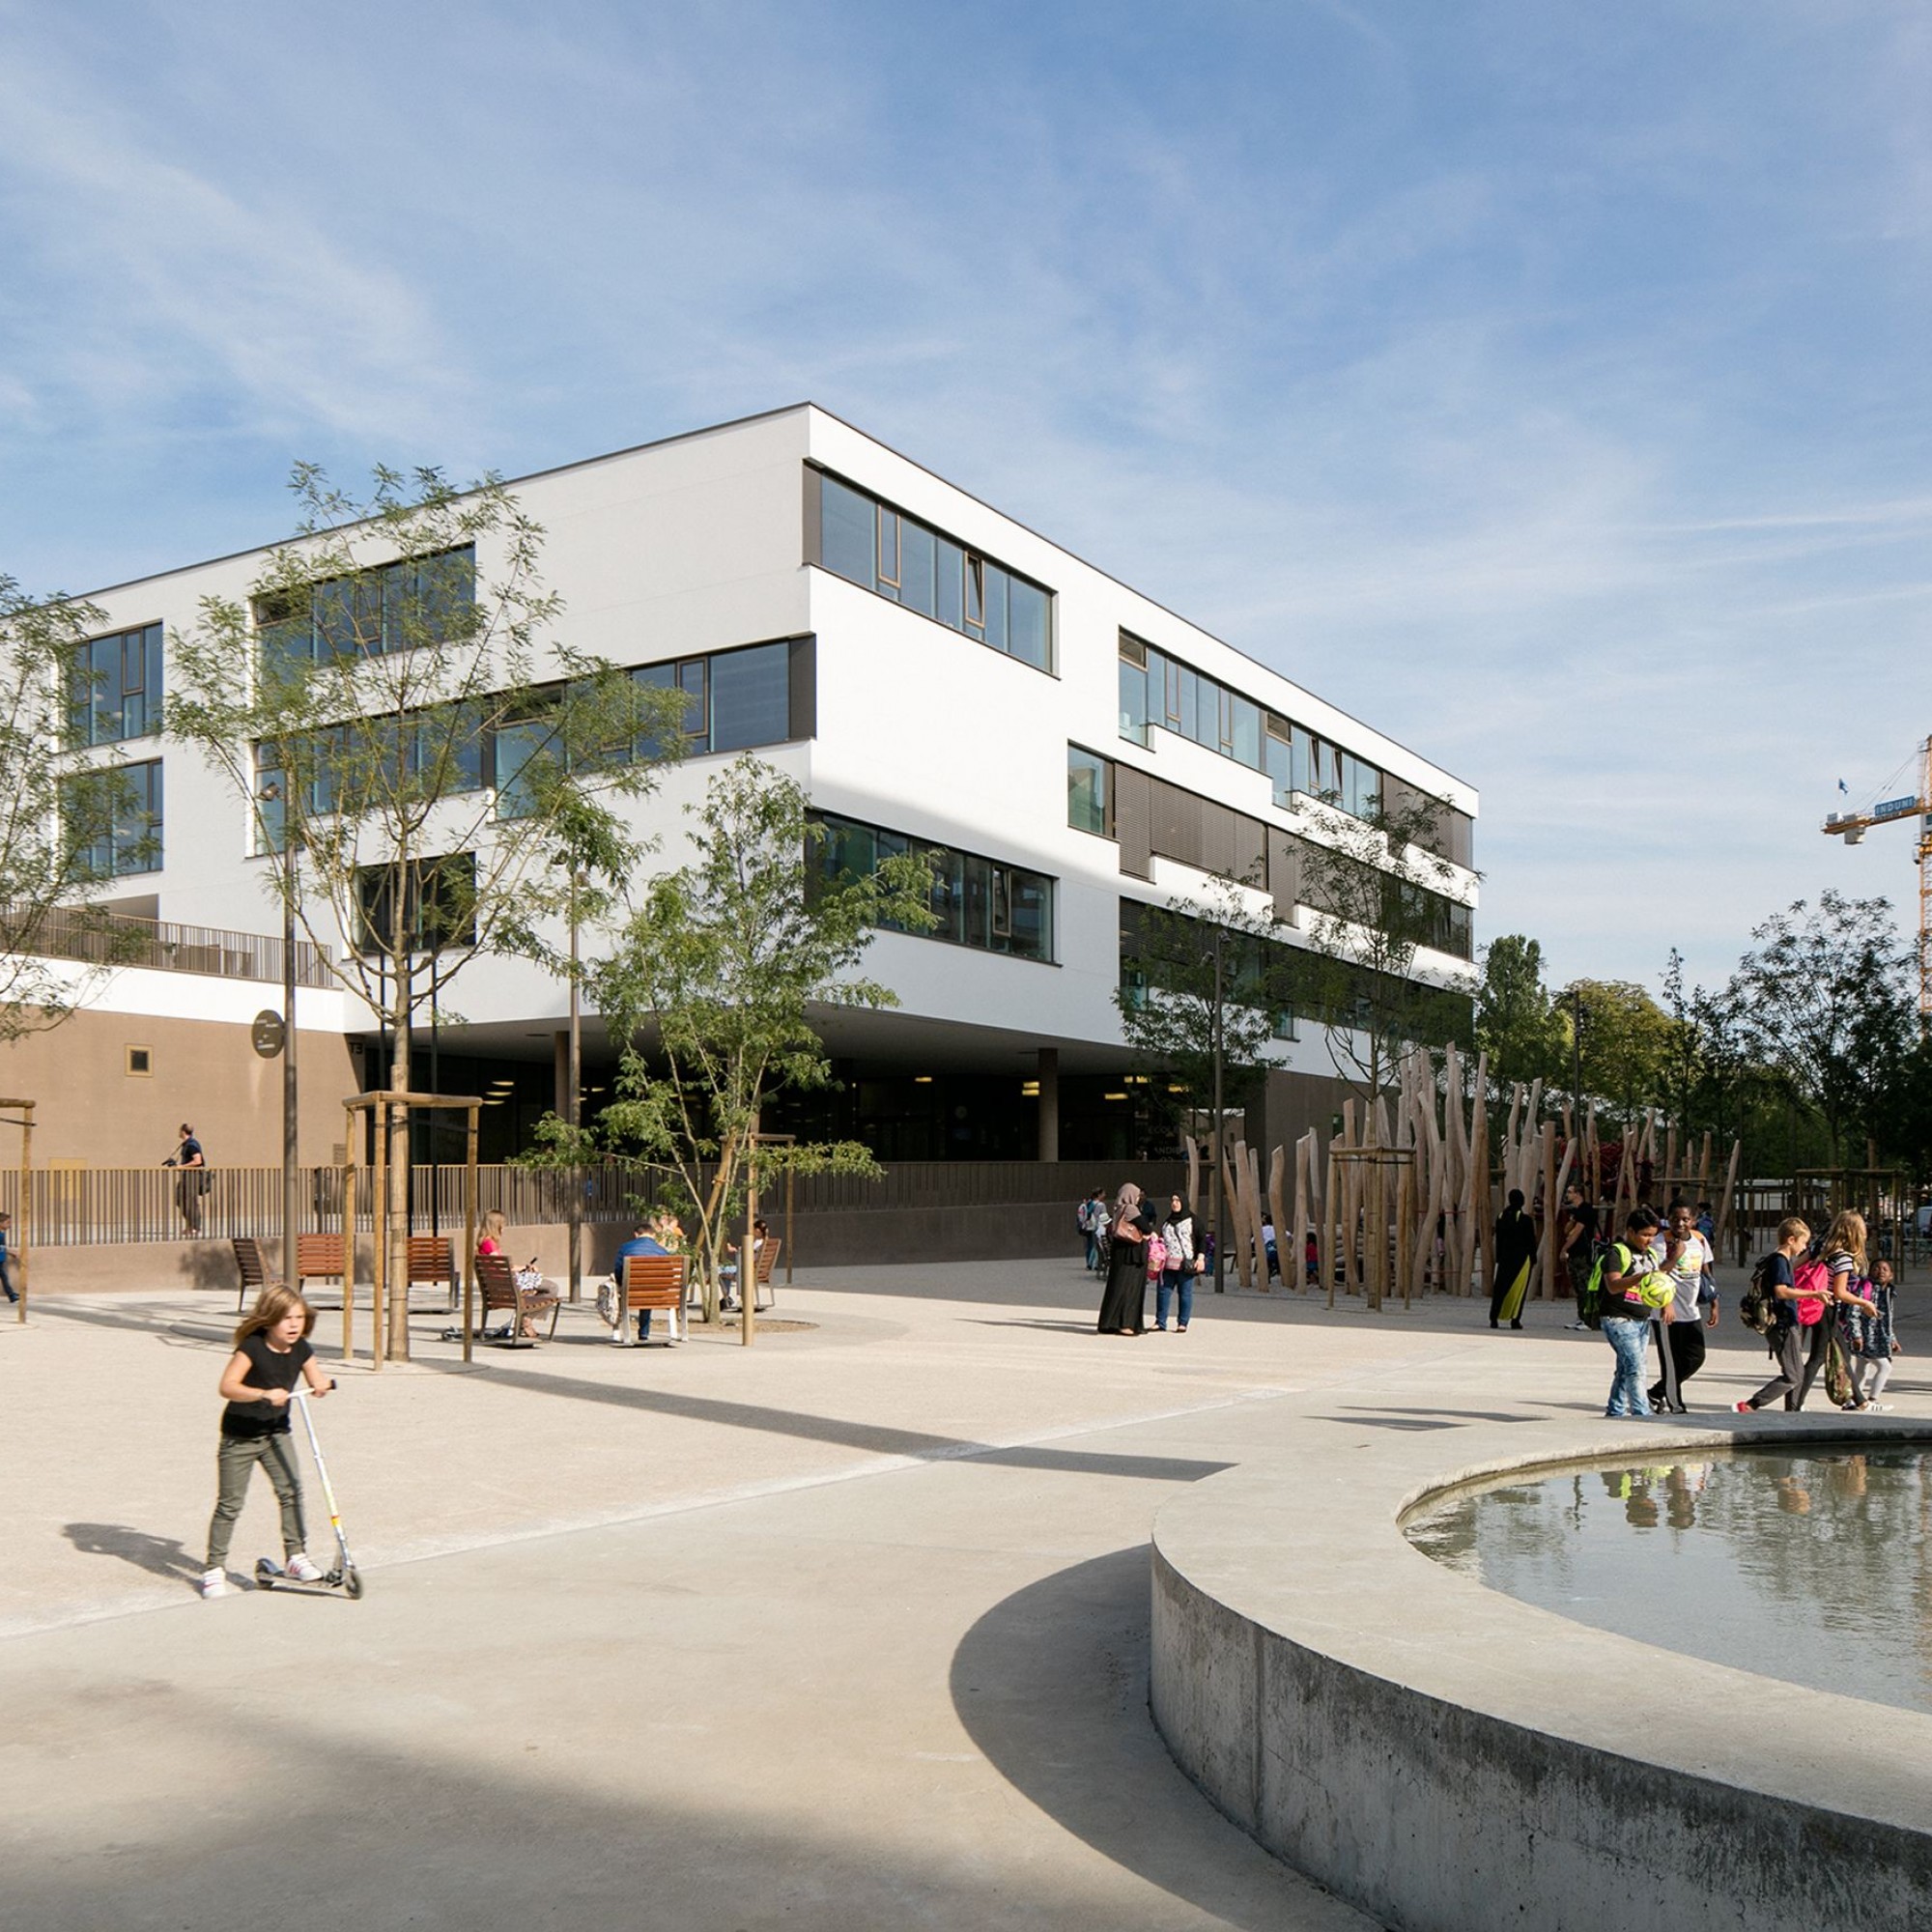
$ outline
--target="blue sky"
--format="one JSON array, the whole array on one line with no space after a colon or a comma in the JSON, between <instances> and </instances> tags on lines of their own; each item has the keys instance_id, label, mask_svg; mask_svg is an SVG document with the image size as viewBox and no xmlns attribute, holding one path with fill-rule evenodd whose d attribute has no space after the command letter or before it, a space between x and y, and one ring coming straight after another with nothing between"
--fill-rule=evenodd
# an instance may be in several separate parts
<instances>
[{"instance_id":1,"label":"blue sky","mask_svg":"<svg viewBox=\"0 0 1932 1932\"><path fill-rule=\"evenodd\" d=\"M1485 932L1539 935L1554 974L1656 978L1673 942L1705 980L1722 978L1760 917L1824 886L1912 898L1907 827L1847 851L1816 831L1841 778L1870 800L1932 729L1932 13L1918 0L1685 0L1590 8L1523 0L1199 0L1195 4L524 6L0 5L0 568L39 591L99 584L279 534L289 463L314 457L347 479L378 461L517 473L810 396L1480 785Z\"/></svg>"}]
</instances>

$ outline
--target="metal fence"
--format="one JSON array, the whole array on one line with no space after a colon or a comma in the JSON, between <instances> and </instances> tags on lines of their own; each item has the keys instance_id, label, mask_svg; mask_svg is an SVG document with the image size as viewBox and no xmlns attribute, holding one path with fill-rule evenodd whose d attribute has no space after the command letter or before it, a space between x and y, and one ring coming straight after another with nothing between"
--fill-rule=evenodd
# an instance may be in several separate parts
<instances>
[{"instance_id":1,"label":"metal fence","mask_svg":"<svg viewBox=\"0 0 1932 1932\"><path fill-rule=\"evenodd\" d=\"M39 954L105 966L130 966L279 984L283 977L283 942L279 937L98 913L55 911L35 931L32 950ZM326 949L298 939L295 947L297 983L309 988L327 988L335 984Z\"/></svg>"},{"instance_id":2,"label":"metal fence","mask_svg":"<svg viewBox=\"0 0 1932 1932\"><path fill-rule=\"evenodd\" d=\"M30 1203L23 1213L17 1170L0 1170L0 1206L15 1216L15 1238L37 1247L278 1236L281 1230L281 1168L156 1169L44 1168L32 1172ZM829 1174L795 1179L792 1205L798 1214L885 1209L977 1208L1065 1203L1070 1228L1075 1205L1096 1186L1109 1190L1129 1177L1161 1193L1179 1184L1184 1170L1172 1162L1095 1161L1045 1163L916 1162L896 1164L876 1180ZM680 1191L671 1180L610 1165L565 1172L489 1164L478 1168L478 1212L500 1211L512 1225L557 1225L569 1220L574 1191L585 1222L619 1222L647 1201L680 1208ZM464 1211L462 1165L420 1166L411 1172L411 1214L415 1230L461 1230ZM302 1233L340 1228L345 1171L335 1167L302 1168L299 1192ZM372 1228L372 1171L361 1167L356 1176L357 1226ZM768 1213L783 1204L783 1177L766 1170L760 1195Z\"/></svg>"}]
</instances>

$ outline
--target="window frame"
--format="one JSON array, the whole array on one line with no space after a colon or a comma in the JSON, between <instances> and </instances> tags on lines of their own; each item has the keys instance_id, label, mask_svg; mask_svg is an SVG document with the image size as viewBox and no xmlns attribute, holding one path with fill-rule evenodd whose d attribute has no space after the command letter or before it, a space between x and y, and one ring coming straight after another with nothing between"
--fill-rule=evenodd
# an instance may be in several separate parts
<instances>
[{"instance_id":1,"label":"window frame","mask_svg":"<svg viewBox=\"0 0 1932 1932\"><path fill-rule=\"evenodd\" d=\"M821 493L815 514L807 516L807 562L1026 667L1057 679L1059 647L1058 591L927 520L913 515L844 475L808 460L808 488ZM821 491L827 483L871 503L875 511L872 565L868 579L856 577L827 556ZM1014 649L1009 598L1016 583L1041 599L1040 658ZM910 546L928 545L931 551L931 608L907 596L908 551L911 532L919 533ZM945 554L949 550L960 555L958 610L951 609Z\"/></svg>"}]
</instances>

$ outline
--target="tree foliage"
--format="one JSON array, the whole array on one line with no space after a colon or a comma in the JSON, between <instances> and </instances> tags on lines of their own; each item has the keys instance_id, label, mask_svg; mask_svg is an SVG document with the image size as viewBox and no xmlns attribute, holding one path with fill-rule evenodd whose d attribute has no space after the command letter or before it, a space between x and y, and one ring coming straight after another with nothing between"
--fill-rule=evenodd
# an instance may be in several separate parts
<instances>
[{"instance_id":1,"label":"tree foliage","mask_svg":"<svg viewBox=\"0 0 1932 1932\"><path fill-rule=\"evenodd\" d=\"M1634 982L1582 979L1572 982L1559 996L1566 1010L1580 1017L1578 1051L1583 1093L1615 1111L1627 1127L1662 1097L1672 1038L1671 1022L1653 996Z\"/></svg>"},{"instance_id":2,"label":"tree foliage","mask_svg":"<svg viewBox=\"0 0 1932 1932\"><path fill-rule=\"evenodd\" d=\"M1522 934L1500 935L1484 951L1484 976L1474 1003L1475 1045L1488 1056L1490 1076L1504 1093L1519 1082L1527 1085L1538 1079L1559 1085L1568 1078L1570 1028L1544 979L1541 943Z\"/></svg>"},{"instance_id":3,"label":"tree foliage","mask_svg":"<svg viewBox=\"0 0 1932 1932\"><path fill-rule=\"evenodd\" d=\"M1816 1108L1827 1129L1833 1165L1841 1160L1848 1131L1876 1128L1880 1115L1873 1104L1889 1071L1911 1052L1918 1034L1911 992L1915 960L1911 947L1899 936L1887 899L1850 899L1828 888L1812 907L1802 899L1751 929L1755 947L1744 956L1729 987L1742 1038L1760 1060L1778 1070L1794 1092Z\"/></svg>"},{"instance_id":4,"label":"tree foliage","mask_svg":"<svg viewBox=\"0 0 1932 1932\"><path fill-rule=\"evenodd\" d=\"M653 880L588 977L592 999L622 1046L612 1100L588 1132L575 1134L553 1116L539 1130L547 1159L568 1162L615 1153L642 1173L673 1176L696 1209L707 1314L716 1319L719 1264L744 1191L744 1171L762 1108L777 1089L810 1090L830 1084L830 1064L810 1023L812 1007L887 1008L897 1004L892 990L856 973L877 925L930 928L931 867L918 854L885 857L867 877L826 877L818 860L824 839L801 784L750 754L716 775L695 815L693 861ZM759 1153L760 1163L805 1171L878 1172L869 1151L854 1142L780 1146Z\"/></svg>"},{"instance_id":5,"label":"tree foliage","mask_svg":"<svg viewBox=\"0 0 1932 1932\"><path fill-rule=\"evenodd\" d=\"M1426 947L1442 947L1458 872L1433 849L1437 815L1430 806L1392 806L1378 799L1369 814L1356 816L1324 799L1321 839L1303 839L1301 900L1315 911L1302 962L1300 1006L1317 1011L1328 1023L1330 1050L1340 1074L1373 1099L1389 1086L1404 1052L1413 1043L1438 1047L1452 1037L1467 1038L1468 1002L1462 992L1429 984L1414 977L1416 954Z\"/></svg>"},{"instance_id":6,"label":"tree foliage","mask_svg":"<svg viewBox=\"0 0 1932 1932\"><path fill-rule=\"evenodd\" d=\"M1231 1106L1251 1095L1284 1016L1293 1008L1295 968L1273 916L1252 910L1252 895L1234 880L1215 880L1203 896L1134 907L1122 960L1123 976L1114 994L1123 1035L1143 1065L1182 1089L1186 1103L1198 1108L1211 1106L1217 1026L1217 946L1219 956L1219 1041L1224 1099Z\"/></svg>"},{"instance_id":7,"label":"tree foliage","mask_svg":"<svg viewBox=\"0 0 1932 1932\"><path fill-rule=\"evenodd\" d=\"M541 580L542 531L497 479L459 491L435 470L377 471L369 500L353 501L307 464L295 471L298 535L271 551L246 600L206 599L199 626L175 640L167 729L222 771L250 810L273 895L293 897L298 923L332 954L332 971L389 1029L394 1085L408 1085L412 1023L431 996L430 957L438 996L474 956L506 952L553 957L545 932L570 909L573 867L605 875L628 868L628 835L611 801L650 791L662 761L681 750L682 700L556 636L562 602Z\"/></svg>"},{"instance_id":8,"label":"tree foliage","mask_svg":"<svg viewBox=\"0 0 1932 1932\"><path fill-rule=\"evenodd\" d=\"M131 795L120 744L84 752L73 741L71 724L74 709L93 705L79 648L106 620L97 606L73 599L32 599L10 578L0 577L0 1042L57 1025L83 1004L125 949L125 930L89 899L152 846L153 831L130 817Z\"/></svg>"},{"instance_id":9,"label":"tree foliage","mask_svg":"<svg viewBox=\"0 0 1932 1932\"><path fill-rule=\"evenodd\" d=\"M224 774L250 812L269 889L329 957L333 975L385 1028L390 1089L411 1089L412 1030L422 1009L481 954L513 952L563 966L551 933L633 868L636 846L614 804L651 790L661 764L682 751L683 696L644 683L557 633L563 606L541 577L543 531L497 478L459 490L435 469L377 470L366 502L335 490L316 466L298 465L291 483L298 508L297 535L270 551L245 600L204 599L199 623L174 639L166 730ZM407 1231L407 1157L390 1175L391 1264L400 1268ZM390 1349L407 1354L406 1307L394 1302ZM401 1108L392 1122L408 1148Z\"/></svg>"}]
</instances>

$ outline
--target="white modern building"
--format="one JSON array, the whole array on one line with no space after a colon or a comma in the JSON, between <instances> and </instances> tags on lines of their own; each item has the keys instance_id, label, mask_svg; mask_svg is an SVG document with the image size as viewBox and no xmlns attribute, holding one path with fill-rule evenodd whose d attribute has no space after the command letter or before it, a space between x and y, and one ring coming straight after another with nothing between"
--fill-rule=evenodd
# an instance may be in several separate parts
<instances>
[{"instance_id":1,"label":"white modern building","mask_svg":"<svg viewBox=\"0 0 1932 1932\"><path fill-rule=\"evenodd\" d=\"M1359 808L1373 792L1436 808L1435 849L1454 868L1415 975L1451 988L1470 982L1475 792L1430 762L819 408L806 404L528 476L510 487L547 534L543 564L574 643L626 667L663 667L694 696L692 753L642 811L668 830L724 758L749 748L804 782L848 863L896 839L942 853L939 932L877 935L866 970L897 991L896 1011L827 1014L824 1035L842 1077L826 1123L867 1138L889 1159L1085 1157L1134 1152L1147 1130L1113 996L1122 977L1123 906L1198 895L1217 873L1253 879L1258 898L1302 927L1300 841L1326 838L1319 791ZM250 1055L245 1029L260 1008L277 1005L275 951L221 937L275 928L248 810L223 778L150 732L168 677L169 640L212 594L245 601L265 556L252 550L92 593L109 620L95 658L102 691L95 728L132 762L156 835L116 883L122 911L161 923L153 966L118 969L85 1012L58 1033L3 1049L9 1091L44 1094L42 1151L68 1160L137 1165L165 1151L179 1118L191 1117L216 1161L277 1157L280 1097L274 1066ZM437 1078L444 1091L491 1091L486 1156L511 1152L553 1098L565 989L522 962L481 958L463 973L460 1018L439 1028ZM300 999L306 1160L328 1160L372 1019L344 995L317 985ZM1266 1102L1270 1141L1330 1115L1335 1069L1321 1027L1304 1022L1281 1041ZM591 1105L610 1052L592 1016L585 1048Z\"/></svg>"}]
</instances>

